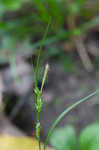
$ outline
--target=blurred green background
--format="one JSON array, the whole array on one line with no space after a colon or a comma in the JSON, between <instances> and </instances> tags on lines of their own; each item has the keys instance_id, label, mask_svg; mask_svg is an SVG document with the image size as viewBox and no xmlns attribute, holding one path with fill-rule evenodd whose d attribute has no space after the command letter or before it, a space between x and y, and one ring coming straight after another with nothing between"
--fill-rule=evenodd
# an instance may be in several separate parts
<instances>
[{"instance_id":1,"label":"blurred green background","mask_svg":"<svg viewBox=\"0 0 99 150\"><path fill-rule=\"evenodd\" d=\"M99 18L95 19L97 15L99 4L97 0L93 1L93 0L90 1L80 0L73 1L67 0L16 0L12 1L10 0L4 0L0 1L0 55L0 61L1 63L8 60L10 56L14 57L16 51L20 51L23 53L27 50L30 55L35 53L37 47L38 49L39 47L41 42L40 42L44 34L45 29L49 21L50 20L51 20L51 24L49 30L47 39L45 41L45 45L51 44L52 50L47 50L49 54L49 56L60 55L59 44L57 45L58 46L54 45L57 40L60 44L64 43L64 40L67 41L72 39L72 36L81 34L81 32L82 32L89 28L98 24L99 20ZM73 26L70 24L75 24L74 28L69 26ZM13 60L10 60L10 63L13 63Z\"/></svg>"}]
</instances>

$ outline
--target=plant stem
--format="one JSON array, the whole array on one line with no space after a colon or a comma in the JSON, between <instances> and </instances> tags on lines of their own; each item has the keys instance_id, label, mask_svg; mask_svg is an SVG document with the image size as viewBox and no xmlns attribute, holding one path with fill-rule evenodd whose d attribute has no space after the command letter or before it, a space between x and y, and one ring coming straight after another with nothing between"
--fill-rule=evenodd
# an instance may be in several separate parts
<instances>
[{"instance_id":1,"label":"plant stem","mask_svg":"<svg viewBox=\"0 0 99 150\"><path fill-rule=\"evenodd\" d=\"M89 95L83 98L69 107L63 112L62 112L56 120L52 125L50 129L49 130L48 134L45 140L44 146L44 150L46 150L46 148L49 138L51 135L56 126L61 120L64 116L74 108L83 102L87 100L89 100L89 98L90 98L98 93L99 93L99 89Z\"/></svg>"},{"instance_id":2,"label":"plant stem","mask_svg":"<svg viewBox=\"0 0 99 150\"><path fill-rule=\"evenodd\" d=\"M35 105L36 107L36 116L37 120L36 127L36 134L38 142L39 148L39 150L41 150L40 134L40 114L42 107L43 103L41 97L42 91L44 84L46 76L47 73L45 71L45 76L43 78L42 84L41 91L39 90L38 85L38 76L39 66L40 60L41 52L43 48L44 44L48 31L50 23L50 19L47 27L43 38L41 43L40 48L37 59L35 73L34 71L35 83L35 90L34 88L36 99Z\"/></svg>"},{"instance_id":3,"label":"plant stem","mask_svg":"<svg viewBox=\"0 0 99 150\"><path fill-rule=\"evenodd\" d=\"M37 87L38 77L38 73L40 60L41 52L43 48L44 44L48 31L50 23L51 20L50 19L47 27L43 38L40 45L40 49L38 54L36 66L35 75L35 87Z\"/></svg>"}]
</instances>

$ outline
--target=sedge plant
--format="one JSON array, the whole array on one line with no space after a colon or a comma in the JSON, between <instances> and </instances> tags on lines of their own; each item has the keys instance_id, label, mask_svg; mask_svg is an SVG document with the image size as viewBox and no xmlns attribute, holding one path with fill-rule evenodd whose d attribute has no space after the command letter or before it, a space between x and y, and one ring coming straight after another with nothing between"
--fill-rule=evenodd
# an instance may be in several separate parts
<instances>
[{"instance_id":1,"label":"sedge plant","mask_svg":"<svg viewBox=\"0 0 99 150\"><path fill-rule=\"evenodd\" d=\"M49 69L49 65L47 64L45 67L44 75L43 75L41 87L39 90L38 83L38 75L39 69L40 59L41 53L43 49L44 43L46 39L48 31L50 24L51 21L49 21L49 22L46 29L44 36L41 42L40 48L37 59L36 63L36 67L34 72L35 78L35 86L34 90L36 99L35 101L36 117L36 134L38 142L39 150L41 150L40 132L41 125L40 124L40 113L42 109L43 104L42 95L43 89L47 75ZM45 140L43 150L46 150L47 145L50 137L58 123L60 122L63 117L73 109L82 103L88 100L92 97L99 93L99 89L96 90L92 93L85 97L81 99L72 105L62 112L59 116L54 122L50 128L48 132L48 134Z\"/></svg>"},{"instance_id":2,"label":"sedge plant","mask_svg":"<svg viewBox=\"0 0 99 150\"><path fill-rule=\"evenodd\" d=\"M35 72L33 68L35 79L35 86L34 90L36 99L35 103L36 115L36 121L37 119L36 126L36 134L38 142L39 148L39 150L41 150L40 134L40 113L42 109L43 102L42 98L41 98L44 85L47 75L49 69L49 65L47 64L46 63L43 79L42 77L42 82L40 90L38 87L38 74L39 70L40 56L43 48L44 42L46 38L48 31L50 23L50 19L48 25L49 26L47 26L44 37L43 36L42 42L40 46L40 50L38 54L36 65L36 67Z\"/></svg>"}]
</instances>

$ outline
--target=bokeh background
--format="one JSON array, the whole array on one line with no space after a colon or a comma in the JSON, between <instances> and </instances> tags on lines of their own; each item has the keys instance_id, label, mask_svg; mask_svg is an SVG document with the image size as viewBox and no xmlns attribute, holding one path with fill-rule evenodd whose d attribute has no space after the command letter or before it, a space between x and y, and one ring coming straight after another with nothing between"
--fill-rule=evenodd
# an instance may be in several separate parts
<instances>
[{"instance_id":1,"label":"bokeh background","mask_svg":"<svg viewBox=\"0 0 99 150\"><path fill-rule=\"evenodd\" d=\"M36 61L45 32L49 22L50 24L41 55L40 62L38 83L40 89L45 65L48 63L50 68L44 88L42 97L44 101L43 109L40 115L41 127L41 141L43 143L46 136L51 125L61 112L62 112L68 107L79 100L83 97L89 94L99 87L99 0L26 0L2 0L0 3L0 140L3 146L7 145L0 150L24 150L27 149L39 150L37 146L33 149L34 144L30 141L33 137L36 144L35 126L36 122L34 89L34 74L31 66L36 66ZM86 126L96 122L99 120L99 95L96 95L89 101L82 104L73 110L59 123L58 127L62 127L68 125L72 125L75 129L76 134L79 135ZM29 146L20 147L26 142L30 142ZM21 137L26 137L26 139L22 141ZM15 140L18 136L19 141ZM74 150L72 148L66 150ZM10 142L14 140L13 144ZM11 149L11 145L13 145L12 149Z\"/></svg>"}]
</instances>

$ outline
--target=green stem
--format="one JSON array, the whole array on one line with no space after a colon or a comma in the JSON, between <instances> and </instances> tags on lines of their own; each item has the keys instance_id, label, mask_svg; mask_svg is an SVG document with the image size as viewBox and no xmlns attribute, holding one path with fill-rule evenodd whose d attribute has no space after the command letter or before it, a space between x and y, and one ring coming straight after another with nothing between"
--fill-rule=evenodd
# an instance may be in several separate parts
<instances>
[{"instance_id":1,"label":"green stem","mask_svg":"<svg viewBox=\"0 0 99 150\"><path fill-rule=\"evenodd\" d=\"M56 120L52 125L50 129L49 130L48 134L45 140L44 146L44 150L46 150L46 148L49 138L51 135L56 126L64 116L74 108L83 102L87 100L98 93L99 93L99 89L89 95L83 98L77 102L73 104L73 105L69 107L63 112L62 112Z\"/></svg>"},{"instance_id":2,"label":"green stem","mask_svg":"<svg viewBox=\"0 0 99 150\"><path fill-rule=\"evenodd\" d=\"M38 139L39 150L41 150L41 146L40 137L40 128L39 131L37 139Z\"/></svg>"},{"instance_id":3,"label":"green stem","mask_svg":"<svg viewBox=\"0 0 99 150\"><path fill-rule=\"evenodd\" d=\"M41 150L40 135L40 124L39 120L37 120L36 129L36 134L38 142L39 150Z\"/></svg>"},{"instance_id":4,"label":"green stem","mask_svg":"<svg viewBox=\"0 0 99 150\"><path fill-rule=\"evenodd\" d=\"M41 150L41 146L40 137L40 135L38 139L39 143L39 150Z\"/></svg>"},{"instance_id":5,"label":"green stem","mask_svg":"<svg viewBox=\"0 0 99 150\"><path fill-rule=\"evenodd\" d=\"M39 112L36 112L37 116L37 122L39 122L39 116L40 118Z\"/></svg>"},{"instance_id":6,"label":"green stem","mask_svg":"<svg viewBox=\"0 0 99 150\"><path fill-rule=\"evenodd\" d=\"M40 49L38 55L36 66L35 75L35 87L37 87L38 77L38 73L40 60L41 52L43 48L44 44L48 31L50 23L51 20L50 19L47 27L43 38L40 45Z\"/></svg>"},{"instance_id":7,"label":"green stem","mask_svg":"<svg viewBox=\"0 0 99 150\"><path fill-rule=\"evenodd\" d=\"M41 94L39 90L38 88L38 74L40 61L41 52L43 48L44 44L48 31L50 23L50 19L47 27L43 38L41 43L40 48L37 59L35 73L34 72L35 82L35 90L37 90L38 89L38 91L35 92L38 92L34 94L36 94L36 105L38 105L36 108L36 114L37 122L36 127L37 125L36 130L37 138L38 140L39 150L41 150L40 134L40 111L42 110L37 110L42 108L40 108L39 107L39 103L40 105L40 107L42 107L41 104Z\"/></svg>"},{"instance_id":8,"label":"green stem","mask_svg":"<svg viewBox=\"0 0 99 150\"><path fill-rule=\"evenodd\" d=\"M40 135L40 126L37 128L36 129L37 138L38 142L39 150L41 150ZM36 112L37 124L40 124L40 113L38 111ZM39 129L38 130L38 128L39 128Z\"/></svg>"}]
</instances>

